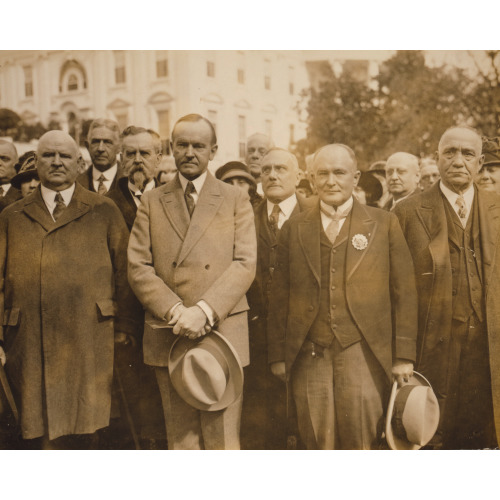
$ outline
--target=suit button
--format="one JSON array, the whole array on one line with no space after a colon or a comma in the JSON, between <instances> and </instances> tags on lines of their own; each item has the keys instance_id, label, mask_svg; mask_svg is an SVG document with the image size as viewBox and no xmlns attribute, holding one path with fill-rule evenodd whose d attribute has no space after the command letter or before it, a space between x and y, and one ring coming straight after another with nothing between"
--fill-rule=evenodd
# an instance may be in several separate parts
<instances>
[{"instance_id":1,"label":"suit button","mask_svg":"<svg viewBox=\"0 0 500 500\"><path fill-rule=\"evenodd\" d=\"M172 267L176 268L177 267L177 263L175 262L173 262L172 265Z\"/></svg>"},{"instance_id":2,"label":"suit button","mask_svg":"<svg viewBox=\"0 0 500 500\"><path fill-rule=\"evenodd\" d=\"M336 309L336 305L332 305L331 307L333 310Z\"/></svg>"},{"instance_id":3,"label":"suit button","mask_svg":"<svg viewBox=\"0 0 500 500\"><path fill-rule=\"evenodd\" d=\"M332 286L331 289L334 290L336 289L336 286Z\"/></svg>"},{"instance_id":4,"label":"suit button","mask_svg":"<svg viewBox=\"0 0 500 500\"><path fill-rule=\"evenodd\" d=\"M430 327L434 326L434 321L432 320L429 321L429 325Z\"/></svg>"},{"instance_id":5,"label":"suit button","mask_svg":"<svg viewBox=\"0 0 500 500\"><path fill-rule=\"evenodd\" d=\"M474 261L472 259L468 259L468 262L471 263Z\"/></svg>"},{"instance_id":6,"label":"suit button","mask_svg":"<svg viewBox=\"0 0 500 500\"><path fill-rule=\"evenodd\" d=\"M474 273L471 272L470 275L470 277L474 277Z\"/></svg>"},{"instance_id":7,"label":"suit button","mask_svg":"<svg viewBox=\"0 0 500 500\"><path fill-rule=\"evenodd\" d=\"M332 273L335 273L336 271L335 267L334 269L333 267L331 270Z\"/></svg>"},{"instance_id":8,"label":"suit button","mask_svg":"<svg viewBox=\"0 0 500 500\"><path fill-rule=\"evenodd\" d=\"M314 306L312 305L311 304L308 308L308 311L313 311L314 310Z\"/></svg>"},{"instance_id":9,"label":"suit button","mask_svg":"<svg viewBox=\"0 0 500 500\"><path fill-rule=\"evenodd\" d=\"M454 295L454 297L457 293L457 290L453 289L455 290L452 290L452 295Z\"/></svg>"},{"instance_id":10,"label":"suit button","mask_svg":"<svg viewBox=\"0 0 500 500\"><path fill-rule=\"evenodd\" d=\"M453 273L455 273L455 269L453 266L451 269L452 274Z\"/></svg>"},{"instance_id":11,"label":"suit button","mask_svg":"<svg viewBox=\"0 0 500 500\"><path fill-rule=\"evenodd\" d=\"M443 343L446 339L446 337L443 337L443 336L439 338L439 342Z\"/></svg>"},{"instance_id":12,"label":"suit button","mask_svg":"<svg viewBox=\"0 0 500 500\"><path fill-rule=\"evenodd\" d=\"M336 251L338 250L334 249L331 251L335 254L338 252Z\"/></svg>"},{"instance_id":13,"label":"suit button","mask_svg":"<svg viewBox=\"0 0 500 500\"><path fill-rule=\"evenodd\" d=\"M209 270L210 266L208 263L205 267L206 270Z\"/></svg>"},{"instance_id":14,"label":"suit button","mask_svg":"<svg viewBox=\"0 0 500 500\"><path fill-rule=\"evenodd\" d=\"M332 326L333 329L336 329L337 327L336 323L335 325L334 323Z\"/></svg>"}]
</instances>

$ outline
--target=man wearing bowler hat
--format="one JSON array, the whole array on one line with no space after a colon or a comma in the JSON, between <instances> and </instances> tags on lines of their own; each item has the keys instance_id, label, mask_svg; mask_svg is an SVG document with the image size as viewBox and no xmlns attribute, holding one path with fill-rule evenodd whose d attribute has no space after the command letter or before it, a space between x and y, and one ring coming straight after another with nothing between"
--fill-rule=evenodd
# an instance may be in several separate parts
<instances>
[{"instance_id":1,"label":"man wearing bowler hat","mask_svg":"<svg viewBox=\"0 0 500 500\"><path fill-rule=\"evenodd\" d=\"M431 444L437 448L448 449L492 448L497 446L500 429L500 302L500 196L478 188L472 183L483 163L481 138L475 130L464 126L455 126L445 131L439 142L436 157L441 179L427 191L401 202L395 209L413 257L419 301L417 356L416 369L429 380L437 395L441 409L441 420L437 435Z\"/></svg>"},{"instance_id":2,"label":"man wearing bowler hat","mask_svg":"<svg viewBox=\"0 0 500 500\"><path fill-rule=\"evenodd\" d=\"M129 281L136 295L146 310L143 346L145 363L155 367L163 404L169 449L238 449L242 399L239 397L225 408L214 411L201 410L191 405L176 390L169 372L169 353L175 339L181 336L194 341L208 334L215 327L234 348L243 366L249 363L247 314L248 306L245 295L255 275L256 243L253 213L248 196L239 189L215 179L207 170L208 164L215 156L217 149L216 135L212 124L205 118L195 113L178 119L172 133L172 149L178 171L174 180L142 196L129 242Z\"/></svg>"},{"instance_id":3,"label":"man wearing bowler hat","mask_svg":"<svg viewBox=\"0 0 500 500\"><path fill-rule=\"evenodd\" d=\"M414 278L411 271L411 257L396 217L388 212L362 205L352 197L360 174L354 152L343 144L331 144L315 152L312 164L319 199L314 207L299 214L285 223L279 234L275 269L269 297L268 329L269 361L273 374L290 384L296 407L300 436L308 449L373 449L379 446L383 425L385 404L393 378L401 385L411 378L415 356L417 302Z\"/></svg>"}]
</instances>

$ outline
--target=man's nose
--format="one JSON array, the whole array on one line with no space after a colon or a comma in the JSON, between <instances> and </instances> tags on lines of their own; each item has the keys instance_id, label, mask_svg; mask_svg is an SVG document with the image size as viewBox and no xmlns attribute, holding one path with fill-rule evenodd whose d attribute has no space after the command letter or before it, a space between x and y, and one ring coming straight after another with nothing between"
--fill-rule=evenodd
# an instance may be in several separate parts
<instances>
[{"instance_id":1,"label":"man's nose","mask_svg":"<svg viewBox=\"0 0 500 500\"><path fill-rule=\"evenodd\" d=\"M190 156L194 156L194 150L192 145L190 144L189 144L187 149L186 151L186 155L192 157Z\"/></svg>"},{"instance_id":2,"label":"man's nose","mask_svg":"<svg viewBox=\"0 0 500 500\"><path fill-rule=\"evenodd\" d=\"M141 156L140 151L136 151L134 161L136 163L140 163L142 161L142 157Z\"/></svg>"},{"instance_id":3,"label":"man's nose","mask_svg":"<svg viewBox=\"0 0 500 500\"><path fill-rule=\"evenodd\" d=\"M465 166L464 157L461 151L458 151L455 155L453 159L453 165L458 167Z\"/></svg>"},{"instance_id":4,"label":"man's nose","mask_svg":"<svg viewBox=\"0 0 500 500\"><path fill-rule=\"evenodd\" d=\"M332 173L328 174L327 183L329 186L333 186L336 182L336 176Z\"/></svg>"},{"instance_id":5,"label":"man's nose","mask_svg":"<svg viewBox=\"0 0 500 500\"><path fill-rule=\"evenodd\" d=\"M273 166L270 170L269 174L269 178L272 179L276 179L277 177L277 173Z\"/></svg>"},{"instance_id":6,"label":"man's nose","mask_svg":"<svg viewBox=\"0 0 500 500\"><path fill-rule=\"evenodd\" d=\"M104 142L101 140L98 145L98 151L104 151Z\"/></svg>"},{"instance_id":7,"label":"man's nose","mask_svg":"<svg viewBox=\"0 0 500 500\"><path fill-rule=\"evenodd\" d=\"M393 172L389 174L389 179L395 180L399 178L398 177L397 171L393 171Z\"/></svg>"},{"instance_id":8,"label":"man's nose","mask_svg":"<svg viewBox=\"0 0 500 500\"><path fill-rule=\"evenodd\" d=\"M60 153L56 153L54 157L53 164L57 165L61 165L62 163L61 158L59 154Z\"/></svg>"}]
</instances>

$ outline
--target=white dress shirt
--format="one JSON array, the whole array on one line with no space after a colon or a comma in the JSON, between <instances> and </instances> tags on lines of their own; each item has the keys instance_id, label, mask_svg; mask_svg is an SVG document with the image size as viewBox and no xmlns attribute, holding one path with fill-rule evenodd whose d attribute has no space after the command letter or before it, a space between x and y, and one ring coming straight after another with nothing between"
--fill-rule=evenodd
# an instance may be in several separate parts
<instances>
[{"instance_id":1,"label":"white dress shirt","mask_svg":"<svg viewBox=\"0 0 500 500\"><path fill-rule=\"evenodd\" d=\"M278 229L281 229L284 223L288 220L296 206L297 202L297 198L294 192L289 198L284 200L278 204L280 209L278 220ZM268 219L271 215L275 204L267 199L267 209Z\"/></svg>"},{"instance_id":2,"label":"white dress shirt","mask_svg":"<svg viewBox=\"0 0 500 500\"><path fill-rule=\"evenodd\" d=\"M142 192L133 184L129 181L128 184L128 188L137 207L139 206L141 202L140 198L144 193L149 191L155 188L155 183L154 179L151 179L145 187L143 191Z\"/></svg>"},{"instance_id":3,"label":"white dress shirt","mask_svg":"<svg viewBox=\"0 0 500 500\"><path fill-rule=\"evenodd\" d=\"M453 191L444 185L442 181L440 181L439 184L441 191L447 199L458 216L459 209L456 203L459 194ZM465 201L467 212L467 216L464 220L464 227L471 213L474 197L474 187L471 183L471 185L462 195Z\"/></svg>"},{"instance_id":4,"label":"white dress shirt","mask_svg":"<svg viewBox=\"0 0 500 500\"><path fill-rule=\"evenodd\" d=\"M103 172L100 171L93 166L91 166L92 170L93 185L96 192L98 192L99 180L98 180L102 174L105 179L103 182L108 192L111 187L111 185L117 173L117 165L116 163L111 167Z\"/></svg>"},{"instance_id":5,"label":"white dress shirt","mask_svg":"<svg viewBox=\"0 0 500 500\"><path fill-rule=\"evenodd\" d=\"M2 197L6 197L5 196L9 190L11 186L11 183L4 183L6 184L2 184L1 186L3 190Z\"/></svg>"},{"instance_id":6,"label":"white dress shirt","mask_svg":"<svg viewBox=\"0 0 500 500\"><path fill-rule=\"evenodd\" d=\"M195 205L197 204L199 198L199 194L205 182L207 175L207 170L205 172L191 182L192 182L195 188L195 192L192 193ZM213 326L215 322L215 314L211 306L203 300L201 300L196 303L200 307L207 317L210 326ZM185 192L189 180L179 173L179 178L183 191ZM166 316L167 321L170 320L176 307L183 302L177 302L169 311Z\"/></svg>"},{"instance_id":7,"label":"white dress shirt","mask_svg":"<svg viewBox=\"0 0 500 500\"><path fill-rule=\"evenodd\" d=\"M326 204L322 201L320 201L321 211L320 210L322 225L324 230L326 231L326 229L332 221L333 214L339 211L343 213L347 213L352 209L353 201L352 195L346 202L339 206L336 211L332 206ZM345 217L341 219L340 218L339 223L338 231L339 234L346 219ZM326 214L332 214L332 217L330 217Z\"/></svg>"},{"instance_id":8,"label":"white dress shirt","mask_svg":"<svg viewBox=\"0 0 500 500\"><path fill-rule=\"evenodd\" d=\"M191 193L194 200L195 205L196 205L202 188L205 182L207 175L207 170L205 172L191 182L192 182L195 188L195 192ZM185 178L182 174L179 173L179 178L183 191L185 192L189 180Z\"/></svg>"},{"instance_id":9,"label":"white dress shirt","mask_svg":"<svg viewBox=\"0 0 500 500\"><path fill-rule=\"evenodd\" d=\"M67 189L57 192L52 190L48 188L41 184L41 194L44 201L54 221L53 213L56 206L55 198L58 193L60 193L67 208L71 200L75 190L75 184L74 184Z\"/></svg>"}]
</instances>

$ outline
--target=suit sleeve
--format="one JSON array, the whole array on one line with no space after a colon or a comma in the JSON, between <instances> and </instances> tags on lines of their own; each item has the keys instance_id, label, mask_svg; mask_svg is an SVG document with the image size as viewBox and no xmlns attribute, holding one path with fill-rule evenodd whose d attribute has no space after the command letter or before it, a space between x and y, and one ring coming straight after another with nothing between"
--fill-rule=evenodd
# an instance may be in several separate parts
<instances>
[{"instance_id":1,"label":"suit sleeve","mask_svg":"<svg viewBox=\"0 0 500 500\"><path fill-rule=\"evenodd\" d=\"M7 219L4 215L0 216L0 341L4 341L3 324L5 310L4 307L4 296L5 274L6 269L7 249Z\"/></svg>"},{"instance_id":2,"label":"suit sleeve","mask_svg":"<svg viewBox=\"0 0 500 500\"><path fill-rule=\"evenodd\" d=\"M129 282L136 296L145 308L157 318L163 319L173 306L183 300L171 290L163 280L156 273L153 262L150 226L150 210L148 192L142 198L130 236L128 248L128 276Z\"/></svg>"},{"instance_id":3,"label":"suit sleeve","mask_svg":"<svg viewBox=\"0 0 500 500\"><path fill-rule=\"evenodd\" d=\"M234 245L232 263L200 298L212 308L219 320L223 320L233 309L249 289L254 279L256 271L257 248L255 224L253 210L247 195L238 190L235 200L234 211Z\"/></svg>"},{"instance_id":4,"label":"suit sleeve","mask_svg":"<svg viewBox=\"0 0 500 500\"><path fill-rule=\"evenodd\" d=\"M393 358L415 361L416 357L416 344L418 321L418 305L413 264L411 255L396 216L391 213L389 233L390 243L390 283L392 310L393 333Z\"/></svg>"},{"instance_id":5,"label":"suit sleeve","mask_svg":"<svg viewBox=\"0 0 500 500\"><path fill-rule=\"evenodd\" d=\"M285 346L286 328L289 305L290 276L289 259L290 224L288 220L283 226L278 235L276 263L270 293L267 330L268 354L268 361L270 364L285 360Z\"/></svg>"}]
</instances>

